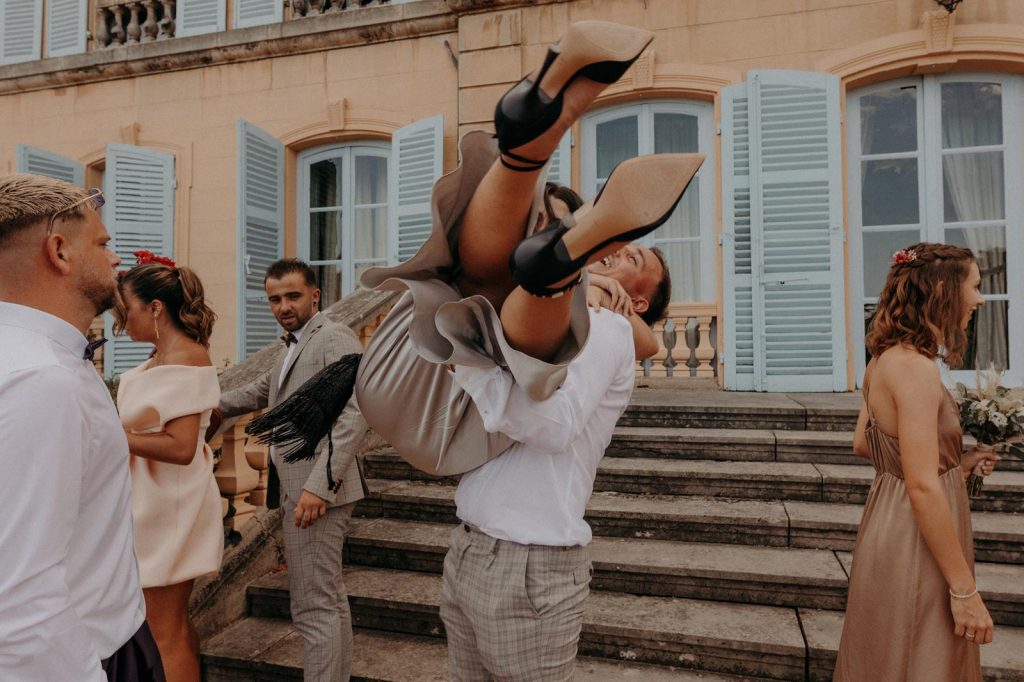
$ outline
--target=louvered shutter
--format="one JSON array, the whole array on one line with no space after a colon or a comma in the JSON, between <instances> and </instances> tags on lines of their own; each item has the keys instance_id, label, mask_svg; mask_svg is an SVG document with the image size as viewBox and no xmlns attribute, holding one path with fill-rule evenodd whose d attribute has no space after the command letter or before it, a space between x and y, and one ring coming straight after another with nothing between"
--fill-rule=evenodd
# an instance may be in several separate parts
<instances>
[{"instance_id":1,"label":"louvered shutter","mask_svg":"<svg viewBox=\"0 0 1024 682\"><path fill-rule=\"evenodd\" d=\"M41 59L42 0L0 0L0 66Z\"/></svg>"},{"instance_id":2,"label":"louvered shutter","mask_svg":"<svg viewBox=\"0 0 1024 682\"><path fill-rule=\"evenodd\" d=\"M724 88L721 94L721 114L723 170L723 273L724 287L723 313L725 320L725 351L724 355L725 387L730 390L754 390L755 362L754 342L752 252L750 202L750 160L747 85L740 84Z\"/></svg>"},{"instance_id":3,"label":"louvered shutter","mask_svg":"<svg viewBox=\"0 0 1024 682\"><path fill-rule=\"evenodd\" d=\"M112 238L112 248L121 259L123 270L135 264L134 251L147 250L155 254L174 257L174 207L175 185L174 157L170 154L137 146L118 144L108 144L106 150L104 222ZM142 363L152 351L152 344L133 342L126 336L113 336L112 319L109 313L105 317L105 334L109 340L103 369L108 376L117 375Z\"/></svg>"},{"instance_id":4,"label":"louvered shutter","mask_svg":"<svg viewBox=\"0 0 1024 682\"><path fill-rule=\"evenodd\" d=\"M734 366L726 371L735 388L743 388L745 383L739 372L744 349L740 344L746 333L745 280L742 239L748 214L753 345L753 389L765 391L829 391L846 389L846 367L839 95L838 78L829 74L789 71L752 71L746 84L730 87L728 110L723 99L723 134L723 152L727 165L725 188L726 206L727 280L726 333ZM744 105L747 127L744 139L741 122ZM744 156L748 163L745 183L743 170Z\"/></svg>"},{"instance_id":5,"label":"louvered shutter","mask_svg":"<svg viewBox=\"0 0 1024 682\"><path fill-rule=\"evenodd\" d=\"M176 37L185 37L222 31L226 30L226 19L225 0L177 0L176 19Z\"/></svg>"},{"instance_id":6,"label":"louvered shutter","mask_svg":"<svg viewBox=\"0 0 1024 682\"><path fill-rule=\"evenodd\" d=\"M273 342L278 335L278 326L267 302L263 278L268 267L283 256L284 204L284 145L269 134L243 119L239 119L237 127L238 170L239 300L239 360L243 359Z\"/></svg>"},{"instance_id":7,"label":"louvered shutter","mask_svg":"<svg viewBox=\"0 0 1024 682\"><path fill-rule=\"evenodd\" d=\"M430 200L433 184L442 173L443 147L443 116L439 115L413 123L396 131L392 139L392 152L388 172L389 195L388 232L390 245L389 261L393 263L403 262L413 256L430 234L432 221Z\"/></svg>"},{"instance_id":8,"label":"louvered shutter","mask_svg":"<svg viewBox=\"0 0 1024 682\"><path fill-rule=\"evenodd\" d=\"M64 56L83 53L86 49L86 12L88 3L80 0L48 0L47 6L46 29L46 52L48 57Z\"/></svg>"},{"instance_id":9,"label":"louvered shutter","mask_svg":"<svg viewBox=\"0 0 1024 682\"><path fill-rule=\"evenodd\" d=\"M234 5L233 28L243 28L271 23L281 22L283 18L283 0L235 0Z\"/></svg>"},{"instance_id":10,"label":"louvered shutter","mask_svg":"<svg viewBox=\"0 0 1024 682\"><path fill-rule=\"evenodd\" d=\"M84 186L84 167L81 163L46 150L22 144L18 144L16 155L16 172L22 172L33 173L63 180L79 187Z\"/></svg>"},{"instance_id":11,"label":"louvered shutter","mask_svg":"<svg viewBox=\"0 0 1024 682\"><path fill-rule=\"evenodd\" d=\"M547 181L553 182L567 187L571 187L571 150L572 146L571 137L571 132L567 132L563 137L554 153L551 157L547 174Z\"/></svg>"}]
</instances>

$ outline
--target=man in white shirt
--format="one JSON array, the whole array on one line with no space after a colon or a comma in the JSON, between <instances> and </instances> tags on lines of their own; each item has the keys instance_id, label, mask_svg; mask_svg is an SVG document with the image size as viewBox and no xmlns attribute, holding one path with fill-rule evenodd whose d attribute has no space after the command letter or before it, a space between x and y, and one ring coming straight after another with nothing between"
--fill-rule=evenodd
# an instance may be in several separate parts
<instances>
[{"instance_id":1,"label":"man in white shirt","mask_svg":"<svg viewBox=\"0 0 1024 682\"><path fill-rule=\"evenodd\" d=\"M591 573L588 545L593 535L584 517L599 463L610 440L616 422L629 403L634 381L635 353L631 326L626 318L608 310L590 311L590 337L580 354L569 364L565 382L547 400L533 401L503 368L455 367L454 379L472 398L488 432L502 432L517 442L497 458L462 476L455 498L460 525L453 531L444 566L441 614L446 627L453 680L500 679L530 681L571 679Z\"/></svg>"},{"instance_id":2,"label":"man in white shirt","mask_svg":"<svg viewBox=\"0 0 1024 682\"><path fill-rule=\"evenodd\" d=\"M97 345L85 337L92 319L115 301L118 258L107 246L110 238L95 209L103 204L99 190L86 192L67 183L38 175L15 174L0 178L0 370L0 499L4 500L4 523L0 525L0 680L38 681L164 680L157 648L145 623L145 610L133 545L127 441L110 395L90 360Z\"/></svg>"}]
</instances>

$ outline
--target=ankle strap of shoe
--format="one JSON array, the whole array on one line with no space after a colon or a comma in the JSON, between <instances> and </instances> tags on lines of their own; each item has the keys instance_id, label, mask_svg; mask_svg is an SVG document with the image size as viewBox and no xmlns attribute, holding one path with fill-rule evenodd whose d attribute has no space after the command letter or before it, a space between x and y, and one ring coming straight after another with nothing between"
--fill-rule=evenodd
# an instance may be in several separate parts
<instances>
[{"instance_id":1,"label":"ankle strap of shoe","mask_svg":"<svg viewBox=\"0 0 1024 682\"><path fill-rule=\"evenodd\" d=\"M549 159L544 159L543 161L539 161L527 158L506 150L500 150L499 159L503 166L515 172L533 172L541 169L547 164ZM521 164L517 165L510 164L506 159L506 157Z\"/></svg>"},{"instance_id":2,"label":"ankle strap of shoe","mask_svg":"<svg viewBox=\"0 0 1024 682\"><path fill-rule=\"evenodd\" d=\"M530 286L520 283L519 285L529 294L534 297L551 299L558 298L573 290L581 283L582 277L582 271L579 271L575 279L569 283L561 287L536 287Z\"/></svg>"}]
</instances>

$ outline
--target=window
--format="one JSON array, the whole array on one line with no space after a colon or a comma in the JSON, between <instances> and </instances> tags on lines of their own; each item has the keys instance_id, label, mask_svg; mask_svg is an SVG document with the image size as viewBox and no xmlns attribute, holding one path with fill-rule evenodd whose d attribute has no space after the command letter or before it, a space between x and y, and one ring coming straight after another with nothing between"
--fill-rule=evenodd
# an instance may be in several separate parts
<instances>
[{"instance_id":1,"label":"window","mask_svg":"<svg viewBox=\"0 0 1024 682\"><path fill-rule=\"evenodd\" d=\"M658 247L665 253L672 278L674 301L694 301L715 300L715 268L701 266L715 262L713 207L714 161L711 157L713 107L709 104L681 102L657 102L618 107L594 113L584 118L582 126L581 169L581 187L584 198L595 196L617 164L632 157L657 153L678 153L703 152L709 156L691 183L669 221L640 241L645 245Z\"/></svg>"},{"instance_id":2,"label":"window","mask_svg":"<svg viewBox=\"0 0 1024 682\"><path fill-rule=\"evenodd\" d=\"M1022 359L1015 349L1021 346L1021 311L1014 306L1021 295L1021 193L1007 191L1007 178L1021 177L1022 80L1019 76L955 75L885 83L850 94L849 108L851 255L855 302L852 326L862 339L888 271L892 252L918 241L943 242L972 248L978 260L986 303L972 320L964 370L985 369L992 363L1022 378ZM866 357L858 357L859 371L862 375Z\"/></svg>"},{"instance_id":3,"label":"window","mask_svg":"<svg viewBox=\"0 0 1024 682\"><path fill-rule=\"evenodd\" d=\"M360 274L371 267L387 264L388 258L387 217L389 145L380 143L360 143L313 150L300 155L299 218L298 255L315 267L322 292L322 308L332 304L357 287Z\"/></svg>"}]
</instances>

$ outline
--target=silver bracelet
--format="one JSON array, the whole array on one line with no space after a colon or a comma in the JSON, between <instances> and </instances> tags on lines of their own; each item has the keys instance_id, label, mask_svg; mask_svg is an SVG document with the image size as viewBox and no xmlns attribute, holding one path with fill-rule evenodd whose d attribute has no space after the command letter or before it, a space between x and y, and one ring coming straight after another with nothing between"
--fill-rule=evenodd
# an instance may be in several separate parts
<instances>
[{"instance_id":1,"label":"silver bracelet","mask_svg":"<svg viewBox=\"0 0 1024 682\"><path fill-rule=\"evenodd\" d=\"M965 600L969 599L978 594L978 590L976 587L973 591L965 595L956 594L949 588L949 593L950 597L960 600Z\"/></svg>"}]
</instances>

